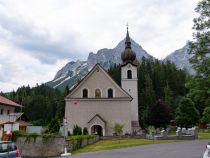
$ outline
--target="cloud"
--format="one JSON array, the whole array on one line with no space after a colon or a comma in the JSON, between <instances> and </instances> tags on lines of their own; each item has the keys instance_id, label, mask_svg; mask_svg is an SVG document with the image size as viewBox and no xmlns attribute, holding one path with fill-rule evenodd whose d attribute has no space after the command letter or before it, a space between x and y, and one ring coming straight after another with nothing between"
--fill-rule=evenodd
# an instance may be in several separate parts
<instances>
[{"instance_id":1,"label":"cloud","mask_svg":"<svg viewBox=\"0 0 210 158\"><path fill-rule=\"evenodd\" d=\"M17 49L7 45L8 44L4 44L4 46L1 45L0 53L1 51L0 60L0 91L2 91L7 92L17 88L23 85L27 85L34 86L38 83L44 83L49 80L52 79L55 74L61 67L65 65L67 61L65 60L59 60L53 65L45 64L41 63L38 59L33 58L25 52L22 52L22 50ZM17 55L12 55L15 54Z\"/></svg>"},{"instance_id":2,"label":"cloud","mask_svg":"<svg viewBox=\"0 0 210 158\"><path fill-rule=\"evenodd\" d=\"M62 38L62 39L57 40L57 39L51 36L50 32L46 29L36 27L36 26L29 22L22 20L21 21L19 17L11 17L1 14L0 15L0 25L2 32L4 31L5 32L0 34L3 34L0 38L6 40L10 43L19 48L25 51L32 56L38 59L43 63L54 64L57 60L62 59L70 58L72 60L79 58L79 57L84 50L78 50L77 46L76 39L78 35L69 32L65 34Z\"/></svg>"},{"instance_id":3,"label":"cloud","mask_svg":"<svg viewBox=\"0 0 210 158\"><path fill-rule=\"evenodd\" d=\"M120 40L124 39L126 31L126 23L129 22L129 29L131 37L145 49L150 54L158 58L162 58L175 50L184 46L187 40L192 39L192 20L195 16L194 9L198 0L178 0L174 1L162 0L108 0L104 1L94 0L39 0L0 0L0 90L7 91L11 90L23 85L33 85L51 80L58 70L69 61L78 59L82 60L86 60L89 52L95 52L102 48L114 48Z\"/></svg>"}]
</instances>

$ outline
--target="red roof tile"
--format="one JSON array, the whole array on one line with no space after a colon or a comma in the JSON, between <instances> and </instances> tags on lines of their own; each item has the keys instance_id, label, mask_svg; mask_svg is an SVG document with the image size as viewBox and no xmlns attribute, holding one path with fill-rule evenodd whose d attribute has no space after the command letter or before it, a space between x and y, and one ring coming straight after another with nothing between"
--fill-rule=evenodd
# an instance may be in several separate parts
<instances>
[{"instance_id":1,"label":"red roof tile","mask_svg":"<svg viewBox=\"0 0 210 158\"><path fill-rule=\"evenodd\" d=\"M0 104L4 104L12 106L16 106L20 107L22 106L18 104L2 96L0 96Z\"/></svg>"}]
</instances>

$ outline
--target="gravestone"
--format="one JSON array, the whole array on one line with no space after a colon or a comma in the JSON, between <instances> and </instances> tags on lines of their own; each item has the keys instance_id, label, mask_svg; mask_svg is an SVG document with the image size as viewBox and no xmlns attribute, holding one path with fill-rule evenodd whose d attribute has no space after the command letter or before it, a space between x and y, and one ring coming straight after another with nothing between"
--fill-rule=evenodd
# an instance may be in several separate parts
<instances>
[{"instance_id":1,"label":"gravestone","mask_svg":"<svg viewBox=\"0 0 210 158\"><path fill-rule=\"evenodd\" d=\"M182 133L181 129L178 128L176 132L176 137L177 135L178 139L181 139L182 137Z\"/></svg>"}]
</instances>

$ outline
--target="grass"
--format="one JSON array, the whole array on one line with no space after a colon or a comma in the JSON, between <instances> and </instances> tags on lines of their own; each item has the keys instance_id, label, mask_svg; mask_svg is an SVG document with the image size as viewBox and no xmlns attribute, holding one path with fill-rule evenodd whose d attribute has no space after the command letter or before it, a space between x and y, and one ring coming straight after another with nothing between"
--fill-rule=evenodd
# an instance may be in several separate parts
<instances>
[{"instance_id":1,"label":"grass","mask_svg":"<svg viewBox=\"0 0 210 158\"><path fill-rule=\"evenodd\" d=\"M140 139L123 139L121 140L120 141L120 145L118 140L101 140L95 143L96 144L89 145L85 147L78 150L71 152L74 154L88 152L93 152L103 150L109 150L122 148L129 147L145 145L153 144L166 143L175 142L179 142L183 140L158 140L152 141L154 140ZM210 130L200 130L198 134L198 138L201 139L210 139Z\"/></svg>"},{"instance_id":2,"label":"grass","mask_svg":"<svg viewBox=\"0 0 210 158\"><path fill-rule=\"evenodd\" d=\"M109 150L121 148L137 146L144 145L154 144L165 143L174 142L178 142L181 140L158 140L152 141L154 140L140 139L124 139L120 140L120 145L118 140L101 140L95 143L96 144L89 145L85 147L75 151L73 151L73 154L87 152L93 152L103 150Z\"/></svg>"},{"instance_id":3,"label":"grass","mask_svg":"<svg viewBox=\"0 0 210 158\"><path fill-rule=\"evenodd\" d=\"M198 138L201 139L210 139L210 132L208 131L203 131L198 133Z\"/></svg>"}]
</instances>

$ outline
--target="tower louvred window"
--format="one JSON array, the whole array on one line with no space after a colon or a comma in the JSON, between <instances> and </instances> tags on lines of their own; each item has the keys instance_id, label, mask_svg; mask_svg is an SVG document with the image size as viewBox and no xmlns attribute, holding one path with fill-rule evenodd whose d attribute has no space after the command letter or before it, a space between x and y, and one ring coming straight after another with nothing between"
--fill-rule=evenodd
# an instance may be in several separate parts
<instances>
[{"instance_id":1,"label":"tower louvred window","mask_svg":"<svg viewBox=\"0 0 210 158\"><path fill-rule=\"evenodd\" d=\"M128 79L132 79L132 72L133 71L129 70L127 72L127 77Z\"/></svg>"}]
</instances>

